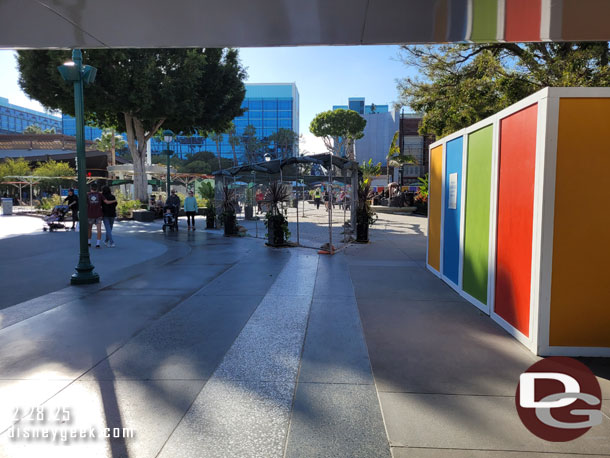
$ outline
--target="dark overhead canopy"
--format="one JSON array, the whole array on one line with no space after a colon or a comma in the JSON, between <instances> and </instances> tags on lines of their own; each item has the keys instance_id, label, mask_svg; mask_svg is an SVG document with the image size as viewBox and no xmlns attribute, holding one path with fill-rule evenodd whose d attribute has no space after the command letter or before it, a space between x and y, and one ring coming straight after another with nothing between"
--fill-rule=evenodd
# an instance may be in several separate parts
<instances>
[{"instance_id":1,"label":"dark overhead canopy","mask_svg":"<svg viewBox=\"0 0 610 458\"><path fill-rule=\"evenodd\" d=\"M568 41L609 40L610 0L532 0L524 1L502 0L189 0L175 0L169 3L156 0L1 0L0 5L0 48L193 47L233 47L427 43L473 41Z\"/></svg>"},{"instance_id":2,"label":"dark overhead canopy","mask_svg":"<svg viewBox=\"0 0 610 458\"><path fill-rule=\"evenodd\" d=\"M287 166L295 164L318 164L328 170L331 160L334 167L341 169L351 169L359 167L357 162L338 156L332 155L328 153L317 154L304 156L292 157L284 159L277 159L234 167L213 172L214 176L228 176L233 177L241 174L253 172L260 172L270 174L279 174L280 170Z\"/></svg>"}]
</instances>

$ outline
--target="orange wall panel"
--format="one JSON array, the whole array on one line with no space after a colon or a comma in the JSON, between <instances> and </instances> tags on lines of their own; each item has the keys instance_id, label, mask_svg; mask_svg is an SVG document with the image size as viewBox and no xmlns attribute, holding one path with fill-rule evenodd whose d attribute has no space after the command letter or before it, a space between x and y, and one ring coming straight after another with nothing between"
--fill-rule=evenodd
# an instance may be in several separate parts
<instances>
[{"instance_id":1,"label":"orange wall panel","mask_svg":"<svg viewBox=\"0 0 610 458\"><path fill-rule=\"evenodd\" d=\"M526 336L529 336L530 318L531 267L532 255L533 219L537 122L537 104L508 116L500 121L500 137L497 222L496 274L494 311L507 322Z\"/></svg>"},{"instance_id":2,"label":"orange wall panel","mask_svg":"<svg viewBox=\"0 0 610 458\"><path fill-rule=\"evenodd\" d=\"M443 145L433 148L430 152L429 198L428 207L429 218L428 223L428 263L431 267L440 272L440 256L441 234L442 185Z\"/></svg>"},{"instance_id":3,"label":"orange wall panel","mask_svg":"<svg viewBox=\"0 0 610 458\"><path fill-rule=\"evenodd\" d=\"M560 100L555 195L551 292L550 346L610 347L610 289L608 277L610 262L610 211L608 205L610 201L610 150L607 136L610 132L610 99L590 99L566 98Z\"/></svg>"}]
</instances>

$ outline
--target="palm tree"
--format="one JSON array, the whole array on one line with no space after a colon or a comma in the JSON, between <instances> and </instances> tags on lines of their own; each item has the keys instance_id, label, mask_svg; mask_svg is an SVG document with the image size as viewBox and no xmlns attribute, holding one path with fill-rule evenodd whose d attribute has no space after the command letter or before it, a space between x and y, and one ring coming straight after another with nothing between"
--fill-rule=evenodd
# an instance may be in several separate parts
<instances>
[{"instance_id":1,"label":"palm tree","mask_svg":"<svg viewBox=\"0 0 610 458\"><path fill-rule=\"evenodd\" d=\"M222 170L221 159L221 151L220 144L222 141L223 132L219 132L213 131L210 136L211 139L215 142L216 146L217 154L218 158L219 170Z\"/></svg>"},{"instance_id":2,"label":"palm tree","mask_svg":"<svg viewBox=\"0 0 610 458\"><path fill-rule=\"evenodd\" d=\"M416 164L416 159L412 155L408 155L401 153L398 143L399 131L396 131L395 133L386 158L387 170L387 181L389 185L390 180L389 167L401 167L408 164Z\"/></svg>"},{"instance_id":3,"label":"palm tree","mask_svg":"<svg viewBox=\"0 0 610 458\"><path fill-rule=\"evenodd\" d=\"M116 149L121 149L125 147L127 143L120 134L119 136L114 129L107 129L102 132L101 137L95 139L95 143L96 147L99 151L110 152L109 161L110 165L116 165Z\"/></svg>"},{"instance_id":4,"label":"palm tree","mask_svg":"<svg viewBox=\"0 0 610 458\"><path fill-rule=\"evenodd\" d=\"M270 136L269 135L269 140L275 142L276 156L282 159L294 148L298 141L298 136L295 132L290 129L281 128ZM281 156L278 156L278 149L279 149Z\"/></svg>"},{"instance_id":5,"label":"palm tree","mask_svg":"<svg viewBox=\"0 0 610 458\"><path fill-rule=\"evenodd\" d=\"M235 125L231 122L231 126L228 131L228 141L232 149L234 166L237 166L238 164L236 152L236 148L241 142L240 137L237 135Z\"/></svg>"}]
</instances>

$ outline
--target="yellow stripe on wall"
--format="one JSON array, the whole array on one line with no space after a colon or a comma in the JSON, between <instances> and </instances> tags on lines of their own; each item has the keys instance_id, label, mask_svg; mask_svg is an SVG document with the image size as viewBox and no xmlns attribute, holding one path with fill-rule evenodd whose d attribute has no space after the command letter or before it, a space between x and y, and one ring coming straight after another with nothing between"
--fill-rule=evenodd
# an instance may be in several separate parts
<instances>
[{"instance_id":1,"label":"yellow stripe on wall","mask_svg":"<svg viewBox=\"0 0 610 458\"><path fill-rule=\"evenodd\" d=\"M428 238L428 262L431 267L440 272L440 253L441 231L442 186L442 173L443 151L443 146L441 145L432 149L430 153L429 199L428 206L429 217Z\"/></svg>"},{"instance_id":2,"label":"yellow stripe on wall","mask_svg":"<svg viewBox=\"0 0 610 458\"><path fill-rule=\"evenodd\" d=\"M550 334L550 346L610 347L610 288L608 280L610 261L610 150L607 136L610 131L610 99L585 98L581 99L565 98L560 100L556 177L551 296Z\"/></svg>"}]
</instances>

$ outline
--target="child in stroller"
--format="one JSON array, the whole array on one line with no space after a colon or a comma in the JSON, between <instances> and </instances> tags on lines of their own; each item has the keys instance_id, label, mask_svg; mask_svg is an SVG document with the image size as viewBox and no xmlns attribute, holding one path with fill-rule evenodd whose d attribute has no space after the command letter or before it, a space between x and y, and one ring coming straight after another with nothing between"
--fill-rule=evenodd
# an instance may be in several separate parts
<instances>
[{"instance_id":1,"label":"child in stroller","mask_svg":"<svg viewBox=\"0 0 610 458\"><path fill-rule=\"evenodd\" d=\"M70 230L63 223L65 220L65 216L69 209L68 205L56 205L53 209L50 215L44 218L46 226L43 227L43 231L47 231L47 229L51 232L57 229L61 229Z\"/></svg>"},{"instance_id":2,"label":"child in stroller","mask_svg":"<svg viewBox=\"0 0 610 458\"><path fill-rule=\"evenodd\" d=\"M164 214L163 215L164 222L162 230L164 231L169 227L171 231L178 230L178 208L173 205L165 205L163 209Z\"/></svg>"}]
</instances>

